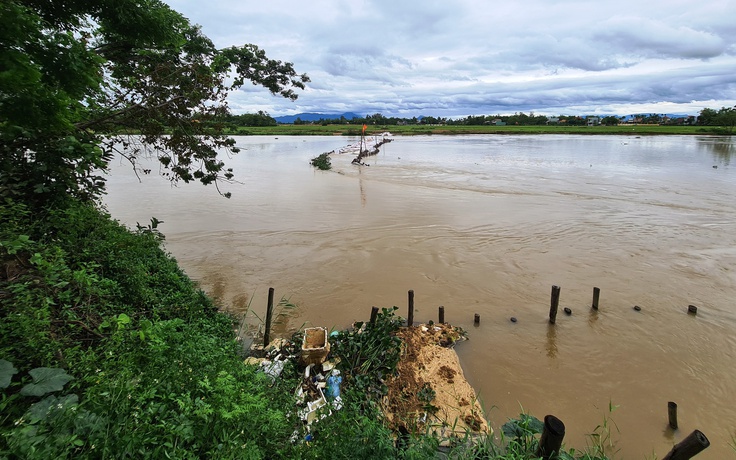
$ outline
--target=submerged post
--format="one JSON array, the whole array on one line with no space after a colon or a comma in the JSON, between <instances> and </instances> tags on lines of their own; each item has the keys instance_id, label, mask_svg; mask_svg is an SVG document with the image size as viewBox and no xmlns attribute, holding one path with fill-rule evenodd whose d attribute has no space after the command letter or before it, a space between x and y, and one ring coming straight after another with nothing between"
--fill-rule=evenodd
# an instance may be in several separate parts
<instances>
[{"instance_id":1,"label":"submerged post","mask_svg":"<svg viewBox=\"0 0 736 460\"><path fill-rule=\"evenodd\" d=\"M377 315L379 309L375 306L373 306L371 312L370 321L370 325L374 325Z\"/></svg>"},{"instance_id":2,"label":"submerged post","mask_svg":"<svg viewBox=\"0 0 736 460\"><path fill-rule=\"evenodd\" d=\"M669 426L674 430L678 429L677 414L677 404L672 401L668 401L668 416Z\"/></svg>"},{"instance_id":3,"label":"submerged post","mask_svg":"<svg viewBox=\"0 0 736 460\"><path fill-rule=\"evenodd\" d=\"M474 324L477 325L480 323L480 314L476 313L475 315L474 313Z\"/></svg>"},{"instance_id":4,"label":"submerged post","mask_svg":"<svg viewBox=\"0 0 736 460\"><path fill-rule=\"evenodd\" d=\"M698 310L696 306L694 305L689 305L688 308L688 314L695 315L697 315L697 310Z\"/></svg>"},{"instance_id":5,"label":"submerged post","mask_svg":"<svg viewBox=\"0 0 736 460\"><path fill-rule=\"evenodd\" d=\"M599 302L600 290L598 287L594 287L593 290L592 309L597 310L598 310L599 306Z\"/></svg>"},{"instance_id":6,"label":"submerged post","mask_svg":"<svg viewBox=\"0 0 736 460\"><path fill-rule=\"evenodd\" d=\"M544 428L539 442L539 446L535 456L540 457L544 460L548 460L553 457L556 458L559 453L565 433L565 427L563 422L553 415L547 415L544 419Z\"/></svg>"},{"instance_id":7,"label":"submerged post","mask_svg":"<svg viewBox=\"0 0 736 460\"><path fill-rule=\"evenodd\" d=\"M408 294L408 311L407 326L412 326L414 321L414 291L409 289Z\"/></svg>"},{"instance_id":8,"label":"submerged post","mask_svg":"<svg viewBox=\"0 0 736 460\"><path fill-rule=\"evenodd\" d=\"M266 316L265 330L264 335L264 348L267 347L270 341L270 332L273 309L274 292L274 288L269 288L267 309Z\"/></svg>"},{"instance_id":9,"label":"submerged post","mask_svg":"<svg viewBox=\"0 0 736 460\"><path fill-rule=\"evenodd\" d=\"M672 449L662 460L688 460L709 447L710 443L707 437L700 430L694 430L689 436L679 443L675 445Z\"/></svg>"},{"instance_id":10,"label":"submerged post","mask_svg":"<svg viewBox=\"0 0 736 460\"><path fill-rule=\"evenodd\" d=\"M439 322L440 324L444 324L445 323L445 319L444 315L445 311L444 310L444 306L439 306L439 314L438 312Z\"/></svg>"},{"instance_id":11,"label":"submerged post","mask_svg":"<svg viewBox=\"0 0 736 460\"><path fill-rule=\"evenodd\" d=\"M551 303L549 315L549 321L551 324L555 324L559 303L560 291L560 287L553 284L551 292Z\"/></svg>"}]
</instances>

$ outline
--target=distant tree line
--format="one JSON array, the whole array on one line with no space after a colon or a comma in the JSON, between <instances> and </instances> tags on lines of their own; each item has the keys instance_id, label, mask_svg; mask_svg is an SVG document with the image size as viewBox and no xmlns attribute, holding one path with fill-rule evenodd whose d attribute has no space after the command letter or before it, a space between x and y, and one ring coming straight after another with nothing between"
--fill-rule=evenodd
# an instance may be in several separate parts
<instances>
[{"instance_id":1,"label":"distant tree line","mask_svg":"<svg viewBox=\"0 0 736 460\"><path fill-rule=\"evenodd\" d=\"M698 116L671 117L664 114L637 114L626 117L609 116L601 117L570 115L563 114L553 117L520 112L509 115L475 115L454 119L430 116L406 118L398 117L386 117L380 113L348 119L343 116L336 118L323 118L316 121L307 121L296 118L294 125L312 124L333 125L366 124L371 126L414 125L519 125L529 126L554 124L570 126L583 126L591 124L600 124L611 126L624 123L672 125L726 126L731 132L736 122L736 107L728 108L724 107L718 110L707 108L702 110ZM268 126L276 126L278 122L266 112L260 111L255 114L231 115L224 116L221 120L227 127Z\"/></svg>"},{"instance_id":2,"label":"distant tree line","mask_svg":"<svg viewBox=\"0 0 736 460\"><path fill-rule=\"evenodd\" d=\"M734 127L736 124L736 106L732 107L723 107L717 111L713 109L707 108L702 110L698 118L698 125L711 126L722 126L727 127L729 132L733 132Z\"/></svg>"}]
</instances>

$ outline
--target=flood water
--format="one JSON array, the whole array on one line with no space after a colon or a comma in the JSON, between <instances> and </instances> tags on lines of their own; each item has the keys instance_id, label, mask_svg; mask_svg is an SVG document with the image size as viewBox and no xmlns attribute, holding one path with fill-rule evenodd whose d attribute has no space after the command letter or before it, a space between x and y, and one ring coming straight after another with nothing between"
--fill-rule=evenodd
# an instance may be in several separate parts
<instances>
[{"instance_id":1,"label":"flood water","mask_svg":"<svg viewBox=\"0 0 736 460\"><path fill-rule=\"evenodd\" d=\"M298 306L281 310L276 334L286 335L305 325L345 328L355 320L367 320L372 306L397 306L405 318L408 289L415 292L415 321L437 320L438 306L444 305L446 321L466 329L471 339L456 346L468 381L474 386L497 433L506 420L526 410L540 418L553 413L567 425L565 444L579 449L591 441L588 435L607 418L618 459L660 458L695 428L703 431L712 443L697 459L735 458L732 436L736 436L736 166L736 142L727 137L664 136L478 135L398 137L363 167L351 165L352 156L334 155L332 172L315 171L308 159L357 140L343 137L236 137L242 152L228 159L241 183L222 186L234 195L229 201L197 183L173 188L162 178L145 176L141 184L125 162L113 165L106 202L112 216L131 226L159 218L168 249L189 275L232 312L264 314L269 286ZM560 309L555 327L548 324L551 285L561 286ZM667 428L667 401L677 402L680 428L674 432ZM593 287L601 288L599 311L590 309ZM686 314L689 303L698 306L697 317ZM472 323L476 312L481 318L479 326ZM619 407L609 414L609 403Z\"/></svg>"}]
</instances>

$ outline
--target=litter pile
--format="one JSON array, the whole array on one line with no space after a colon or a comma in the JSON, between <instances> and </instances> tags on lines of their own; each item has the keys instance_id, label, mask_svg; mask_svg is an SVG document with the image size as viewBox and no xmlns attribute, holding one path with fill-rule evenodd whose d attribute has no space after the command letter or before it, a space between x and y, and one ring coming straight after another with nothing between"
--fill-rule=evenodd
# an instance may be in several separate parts
<instances>
[{"instance_id":1,"label":"litter pile","mask_svg":"<svg viewBox=\"0 0 736 460\"><path fill-rule=\"evenodd\" d=\"M303 375L296 388L294 394L298 413L306 425L308 432L310 424L318 419L331 415L331 409L338 410L342 408L342 400L340 394L340 386L342 379L340 372L335 366L335 362L325 361L330 349L326 328L305 328L301 345L297 352L293 343L284 339L276 339L266 347L255 346L251 350L256 354L262 354L263 357L250 356L245 360L245 364L256 365L260 366L262 372L269 376L274 381L280 376L288 360L298 360L299 365L304 368Z\"/></svg>"},{"instance_id":2,"label":"litter pile","mask_svg":"<svg viewBox=\"0 0 736 460\"><path fill-rule=\"evenodd\" d=\"M473 389L465 378L456 353L452 348L457 342L465 339L465 332L447 324L430 324L401 328L395 333L402 341L402 352L395 374L385 380L388 391L382 402L383 410L391 428L398 432L411 433L422 433L429 430L446 443L469 434L492 433ZM333 410L340 410L343 405L341 394L342 377L337 367L340 362L338 357L328 361L330 350L327 329L319 327L305 329L300 346L282 338L273 342L261 353L266 357L245 359L246 364L259 365L262 371L275 381L281 374L288 360L298 361L299 369L304 369L294 393L297 412L305 424L307 432L314 421L331 415Z\"/></svg>"}]
</instances>

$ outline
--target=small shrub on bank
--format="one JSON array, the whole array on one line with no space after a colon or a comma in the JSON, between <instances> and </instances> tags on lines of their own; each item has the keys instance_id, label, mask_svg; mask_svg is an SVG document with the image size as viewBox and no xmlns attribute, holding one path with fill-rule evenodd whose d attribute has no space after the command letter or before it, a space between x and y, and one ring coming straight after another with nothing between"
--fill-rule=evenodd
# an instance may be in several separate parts
<instances>
[{"instance_id":1,"label":"small shrub on bank","mask_svg":"<svg viewBox=\"0 0 736 460\"><path fill-rule=\"evenodd\" d=\"M383 379L394 373L401 355L401 341L395 334L404 321L395 314L397 307L391 309L385 308L376 315L375 324L357 322L352 329L338 332L331 340L331 355L339 359L339 368L345 374L347 382L360 391L379 398L387 394Z\"/></svg>"}]
</instances>

